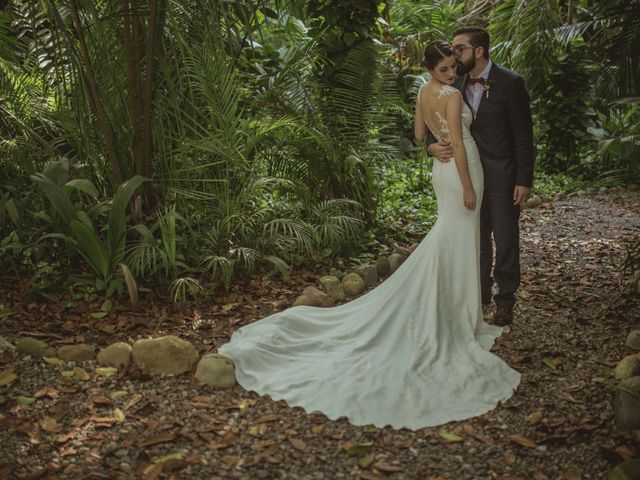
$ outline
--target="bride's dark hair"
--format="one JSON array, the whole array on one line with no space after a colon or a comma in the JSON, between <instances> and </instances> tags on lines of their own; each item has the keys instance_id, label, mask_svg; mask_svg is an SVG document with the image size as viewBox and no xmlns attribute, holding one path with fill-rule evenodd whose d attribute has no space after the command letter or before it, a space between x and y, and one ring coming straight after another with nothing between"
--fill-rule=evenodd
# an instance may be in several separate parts
<instances>
[{"instance_id":1,"label":"bride's dark hair","mask_svg":"<svg viewBox=\"0 0 640 480\"><path fill-rule=\"evenodd\" d=\"M454 55L453 49L450 43L442 40L435 40L427 45L425 49L423 62L427 69L434 69L439 62L444 58Z\"/></svg>"}]
</instances>

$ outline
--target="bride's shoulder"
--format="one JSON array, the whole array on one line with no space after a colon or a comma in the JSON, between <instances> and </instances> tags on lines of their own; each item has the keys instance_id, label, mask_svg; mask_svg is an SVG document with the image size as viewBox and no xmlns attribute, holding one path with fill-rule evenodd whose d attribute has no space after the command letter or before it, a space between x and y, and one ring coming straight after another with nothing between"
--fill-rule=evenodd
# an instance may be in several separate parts
<instances>
[{"instance_id":1,"label":"bride's shoulder","mask_svg":"<svg viewBox=\"0 0 640 480\"><path fill-rule=\"evenodd\" d=\"M442 85L439 89L439 95L442 96L449 96L457 94L461 94L461 92L456 88L450 85Z\"/></svg>"}]
</instances>

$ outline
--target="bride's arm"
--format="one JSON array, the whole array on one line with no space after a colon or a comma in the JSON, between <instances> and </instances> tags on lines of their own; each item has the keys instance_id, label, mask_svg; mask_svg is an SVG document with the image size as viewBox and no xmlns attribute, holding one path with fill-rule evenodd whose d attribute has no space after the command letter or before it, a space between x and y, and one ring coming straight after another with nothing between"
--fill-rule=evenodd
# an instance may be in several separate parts
<instances>
[{"instance_id":1,"label":"bride's arm","mask_svg":"<svg viewBox=\"0 0 640 480\"><path fill-rule=\"evenodd\" d=\"M463 141L462 128L462 97L461 92L457 91L449 96L445 109L446 119L452 146L454 159L463 188L463 200L466 207L472 210L475 210L476 197L469 171L466 152Z\"/></svg>"},{"instance_id":2,"label":"bride's arm","mask_svg":"<svg viewBox=\"0 0 640 480\"><path fill-rule=\"evenodd\" d=\"M420 103L420 94L422 87L421 87L418 93L416 101L415 114L415 119L414 130L415 138L419 141L424 140L427 136L427 130L426 125L422 111Z\"/></svg>"}]
</instances>

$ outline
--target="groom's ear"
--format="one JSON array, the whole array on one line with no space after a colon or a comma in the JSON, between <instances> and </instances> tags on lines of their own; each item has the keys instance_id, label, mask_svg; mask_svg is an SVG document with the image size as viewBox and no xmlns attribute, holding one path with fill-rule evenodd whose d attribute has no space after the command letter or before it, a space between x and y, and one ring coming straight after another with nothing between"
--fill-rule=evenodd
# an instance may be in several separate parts
<instances>
[{"instance_id":1,"label":"groom's ear","mask_svg":"<svg viewBox=\"0 0 640 480\"><path fill-rule=\"evenodd\" d=\"M482 58L484 55L485 50L484 47L480 46L476 47L474 52L477 59L478 58Z\"/></svg>"}]
</instances>

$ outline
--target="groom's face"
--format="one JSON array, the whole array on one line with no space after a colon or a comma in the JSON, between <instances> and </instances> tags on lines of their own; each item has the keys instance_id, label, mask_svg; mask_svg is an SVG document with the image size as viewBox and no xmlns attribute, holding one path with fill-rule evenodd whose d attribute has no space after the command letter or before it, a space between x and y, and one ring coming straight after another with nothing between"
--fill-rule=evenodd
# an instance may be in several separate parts
<instances>
[{"instance_id":1,"label":"groom's face","mask_svg":"<svg viewBox=\"0 0 640 480\"><path fill-rule=\"evenodd\" d=\"M453 37L452 46L458 63L457 72L458 75L462 75L466 74L475 68L476 64L476 54L475 56L476 49L471 45L469 36L464 34Z\"/></svg>"}]
</instances>

